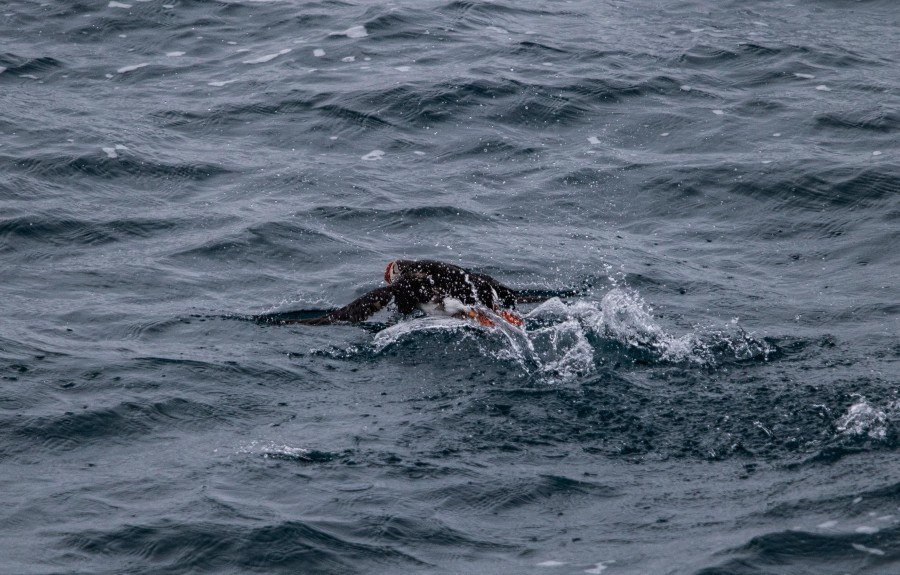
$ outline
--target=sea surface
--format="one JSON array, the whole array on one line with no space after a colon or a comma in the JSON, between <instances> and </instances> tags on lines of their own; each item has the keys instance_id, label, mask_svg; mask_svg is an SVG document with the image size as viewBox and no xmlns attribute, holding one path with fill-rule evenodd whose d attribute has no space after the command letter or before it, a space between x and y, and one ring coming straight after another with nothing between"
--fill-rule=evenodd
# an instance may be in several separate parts
<instances>
[{"instance_id":1,"label":"sea surface","mask_svg":"<svg viewBox=\"0 0 900 575\"><path fill-rule=\"evenodd\" d=\"M685 1L616 0L490 1L10 0L0 13L0 574L320 573L325 574L900 574L900 6L895 0ZM564 296L522 307L526 328L381 312L364 325L277 325L256 319L339 306L383 284L384 268L393 258L435 258L488 274L517 289L556 290Z\"/></svg>"}]
</instances>

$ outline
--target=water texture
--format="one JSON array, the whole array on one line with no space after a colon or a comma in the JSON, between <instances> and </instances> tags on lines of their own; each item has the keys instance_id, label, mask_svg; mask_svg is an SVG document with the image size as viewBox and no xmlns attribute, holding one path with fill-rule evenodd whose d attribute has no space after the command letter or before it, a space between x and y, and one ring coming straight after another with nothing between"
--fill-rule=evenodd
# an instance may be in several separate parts
<instances>
[{"instance_id":1,"label":"water texture","mask_svg":"<svg viewBox=\"0 0 900 575\"><path fill-rule=\"evenodd\" d=\"M651 1L423 2L121 0L42 3L14 0L0 9L0 284L0 573L192 573L887 574L900 573L900 144L900 11L893 0L763 2ZM522 306L526 326L484 329L456 319L379 314L364 326L266 325L253 316L338 306L380 285L385 264L396 257L441 259L488 274L518 289L577 290L579 295Z\"/></svg>"}]
</instances>

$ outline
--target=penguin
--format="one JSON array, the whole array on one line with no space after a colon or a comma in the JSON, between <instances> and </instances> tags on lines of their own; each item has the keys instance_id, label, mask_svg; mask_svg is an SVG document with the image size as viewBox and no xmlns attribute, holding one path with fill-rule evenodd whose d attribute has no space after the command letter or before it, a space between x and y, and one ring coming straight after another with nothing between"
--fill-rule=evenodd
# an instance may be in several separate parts
<instances>
[{"instance_id":1,"label":"penguin","mask_svg":"<svg viewBox=\"0 0 900 575\"><path fill-rule=\"evenodd\" d=\"M328 312L318 317L281 321L277 323L297 323L307 325L325 325L339 323L360 323L393 302L400 314L407 315L419 310L429 314L435 313L473 320L486 327L495 327L495 319L500 318L517 327L522 327L524 322L521 316L514 311L516 303L530 303L543 301L554 295L540 292L514 290L486 274L476 273L455 265L434 260L393 260L386 267L384 279L388 285L374 289L343 307Z\"/></svg>"}]
</instances>

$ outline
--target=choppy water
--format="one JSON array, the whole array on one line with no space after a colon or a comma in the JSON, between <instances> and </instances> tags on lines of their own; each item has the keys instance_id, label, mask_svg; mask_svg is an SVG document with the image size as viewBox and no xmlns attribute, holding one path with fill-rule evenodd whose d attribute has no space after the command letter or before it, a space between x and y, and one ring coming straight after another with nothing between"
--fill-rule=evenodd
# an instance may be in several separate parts
<instances>
[{"instance_id":1,"label":"choppy water","mask_svg":"<svg viewBox=\"0 0 900 575\"><path fill-rule=\"evenodd\" d=\"M900 12L894 0L862 2L343 2L131 0L39 3L13 0L0 7L0 302L0 573L387 573L696 574L897 573L900 569L900 321L900 138ZM254 314L342 304L378 285L386 263L395 257L443 259L488 273L517 288L588 288L582 296L525 307L526 329L483 330L451 319L379 317L367 327L265 326L246 319Z\"/></svg>"}]
</instances>

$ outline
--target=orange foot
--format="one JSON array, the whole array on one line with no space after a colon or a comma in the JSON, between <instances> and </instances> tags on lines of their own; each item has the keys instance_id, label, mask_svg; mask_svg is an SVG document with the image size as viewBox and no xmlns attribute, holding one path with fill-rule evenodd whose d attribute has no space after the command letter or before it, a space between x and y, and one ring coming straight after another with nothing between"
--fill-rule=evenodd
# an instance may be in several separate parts
<instances>
[{"instance_id":1,"label":"orange foot","mask_svg":"<svg viewBox=\"0 0 900 575\"><path fill-rule=\"evenodd\" d=\"M482 326L489 327L495 327L494 322L488 317L484 314L475 310L470 309L467 313L468 317L477 320Z\"/></svg>"},{"instance_id":2,"label":"orange foot","mask_svg":"<svg viewBox=\"0 0 900 575\"><path fill-rule=\"evenodd\" d=\"M515 313L507 310L501 310L500 315L509 323L518 327L522 327L524 324L523 318Z\"/></svg>"}]
</instances>

